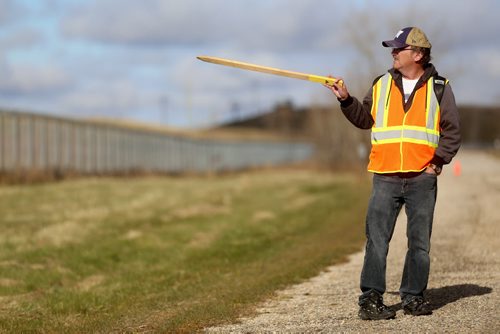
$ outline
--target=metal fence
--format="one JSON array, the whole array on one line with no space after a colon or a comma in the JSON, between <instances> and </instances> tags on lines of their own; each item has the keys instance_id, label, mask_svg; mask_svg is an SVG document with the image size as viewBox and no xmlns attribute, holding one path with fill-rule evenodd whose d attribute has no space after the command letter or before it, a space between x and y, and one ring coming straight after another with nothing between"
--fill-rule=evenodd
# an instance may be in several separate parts
<instances>
[{"instance_id":1,"label":"metal fence","mask_svg":"<svg viewBox=\"0 0 500 334\"><path fill-rule=\"evenodd\" d=\"M112 125L26 113L0 111L0 171L4 173L19 171L49 171L54 170L93 174L108 173L123 173L137 171L164 172L170 173L183 172L214 172L235 170L266 165L267 166L298 162L309 158L313 152L313 146L308 143L263 141L222 140L191 138L186 136L166 134L158 131L131 128L123 126Z\"/></svg>"}]
</instances>

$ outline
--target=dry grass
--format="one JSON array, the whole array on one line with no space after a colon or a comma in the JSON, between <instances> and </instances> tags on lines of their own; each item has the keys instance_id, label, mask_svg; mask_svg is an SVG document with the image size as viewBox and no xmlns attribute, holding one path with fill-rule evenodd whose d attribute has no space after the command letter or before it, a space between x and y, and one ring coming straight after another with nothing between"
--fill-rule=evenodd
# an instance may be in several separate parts
<instances>
[{"instance_id":1,"label":"dry grass","mask_svg":"<svg viewBox=\"0 0 500 334\"><path fill-rule=\"evenodd\" d=\"M232 320L240 314L250 312L254 304L271 295L275 290L317 274L324 267L359 249L363 240L363 210L359 210L359 203L365 203L368 191L366 183L351 177L296 170L272 170L218 177L103 179L84 179L48 184L0 187L0 273L0 332L82 333L87 332L190 332L206 326Z\"/></svg>"}]
</instances>

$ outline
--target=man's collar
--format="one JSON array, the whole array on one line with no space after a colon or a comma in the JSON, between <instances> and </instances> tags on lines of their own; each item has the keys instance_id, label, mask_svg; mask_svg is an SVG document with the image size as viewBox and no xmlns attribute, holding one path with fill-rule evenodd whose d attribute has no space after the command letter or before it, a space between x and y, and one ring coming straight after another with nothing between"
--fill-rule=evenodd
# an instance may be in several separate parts
<instances>
[{"instance_id":1,"label":"man's collar","mask_svg":"<svg viewBox=\"0 0 500 334\"><path fill-rule=\"evenodd\" d=\"M432 63L429 63L424 65L424 72L420 79L422 80L420 81L426 81L432 76L434 76L438 74L438 73ZM393 68L392 67L389 71L389 72L396 81L402 81L402 76L401 72Z\"/></svg>"}]
</instances>

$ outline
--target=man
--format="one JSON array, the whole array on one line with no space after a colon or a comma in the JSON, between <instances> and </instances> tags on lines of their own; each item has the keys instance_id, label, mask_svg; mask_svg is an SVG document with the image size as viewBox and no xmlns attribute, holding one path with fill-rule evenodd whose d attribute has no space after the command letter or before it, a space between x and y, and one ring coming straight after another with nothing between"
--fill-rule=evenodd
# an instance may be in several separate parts
<instances>
[{"instance_id":1,"label":"man","mask_svg":"<svg viewBox=\"0 0 500 334\"><path fill-rule=\"evenodd\" d=\"M431 314L433 309L423 297L427 286L430 266L429 251L434 209L437 192L437 178L444 164L448 164L458 151L460 144L459 117L452 90L446 79L438 76L438 72L430 62L431 45L424 33L416 27L408 27L399 31L393 40L382 42L383 46L392 48L393 66L386 74L376 79L362 102L349 95L347 87L338 80L335 84L327 85L340 101L342 113L358 128L371 129L372 146L368 170L374 173L373 186L366 219L366 230L367 240L360 284L362 293L359 299L359 318L366 320L394 319L396 311L384 305L382 296L386 289L386 259L397 216L404 204L407 217L407 230L408 246L400 288L400 293L404 313L416 316Z\"/></svg>"}]
</instances>

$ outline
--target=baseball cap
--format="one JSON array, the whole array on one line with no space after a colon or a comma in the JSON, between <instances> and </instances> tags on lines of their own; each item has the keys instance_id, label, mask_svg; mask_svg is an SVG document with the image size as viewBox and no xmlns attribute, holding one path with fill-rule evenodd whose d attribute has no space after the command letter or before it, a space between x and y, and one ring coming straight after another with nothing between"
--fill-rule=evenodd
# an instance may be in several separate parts
<instances>
[{"instance_id":1,"label":"baseball cap","mask_svg":"<svg viewBox=\"0 0 500 334\"><path fill-rule=\"evenodd\" d=\"M402 29L398 32L393 40L383 41L382 44L385 47L399 48L403 48L409 46L413 46L427 48L431 48L431 44L428 40L424 32L420 29L416 27L407 27Z\"/></svg>"}]
</instances>

